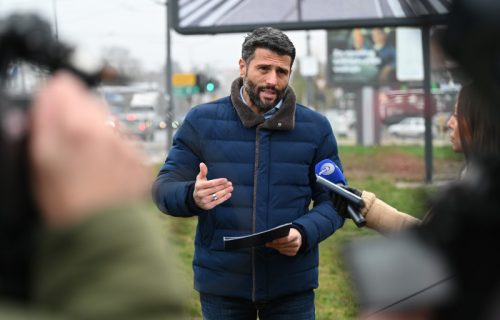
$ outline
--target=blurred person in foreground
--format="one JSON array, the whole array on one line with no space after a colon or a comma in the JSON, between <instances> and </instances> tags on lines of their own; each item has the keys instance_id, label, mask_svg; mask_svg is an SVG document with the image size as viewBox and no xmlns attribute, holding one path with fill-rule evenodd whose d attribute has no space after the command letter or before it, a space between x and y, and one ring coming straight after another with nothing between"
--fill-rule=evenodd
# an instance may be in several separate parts
<instances>
[{"instance_id":1,"label":"blurred person in foreground","mask_svg":"<svg viewBox=\"0 0 500 320\"><path fill-rule=\"evenodd\" d=\"M41 217L42 226L37 235L32 270L32 279L29 299L21 302L6 295L0 295L0 319L183 319L183 306L182 299L164 241L152 218L139 210L150 184L150 176L141 156L137 151L106 123L105 106L89 93L77 79L66 73L55 74L33 99L30 115L29 160L33 192Z\"/></svg>"},{"instance_id":2,"label":"blurred person in foreground","mask_svg":"<svg viewBox=\"0 0 500 320\"><path fill-rule=\"evenodd\" d=\"M500 175L500 113L497 104L481 91L474 82L461 87L454 112L448 121L449 132L453 150L465 154L465 166L460 175L460 180L441 190L433 200L432 205L422 222L388 205L369 192L351 189L361 195L367 206L361 210L367 221L367 226L390 236L382 239L375 238L365 242L361 240L346 250L347 268L352 274L362 313L361 318L369 320L478 319L497 320L500 315L500 279L497 275L500 266L495 255L499 243L498 230L500 223L499 207Z\"/></svg>"},{"instance_id":3,"label":"blurred person in foreground","mask_svg":"<svg viewBox=\"0 0 500 320\"><path fill-rule=\"evenodd\" d=\"M154 185L154 199L160 210L172 216L185 217L197 216L198 221L193 264L195 289L200 292L201 307L204 319L272 319L315 319L314 290L318 285L318 244L342 226L345 220L335 211L328 191L316 182L314 166L323 159L330 159L340 166L335 137L327 118L296 102L294 91L289 85L295 54L295 47L285 34L274 28L263 27L256 29L245 37L242 47L242 56L239 62L240 76L232 83L230 96L192 108L174 138L173 145ZM230 251L224 250L223 236L240 236L262 231L289 222L293 223L288 236L268 242L266 246Z\"/></svg>"},{"instance_id":4,"label":"blurred person in foreground","mask_svg":"<svg viewBox=\"0 0 500 320\"><path fill-rule=\"evenodd\" d=\"M469 162L478 154L486 154L500 158L500 126L497 118L492 114L495 106L487 97L482 94L474 83L470 83L463 86L458 95L454 112L447 122L452 149L458 153L463 153L465 158L465 165L460 175L461 178L466 174ZM366 226L383 233L395 232L419 224L420 220L408 214L401 212L377 198L375 194L368 191L361 191L351 188L349 189L361 196L365 203L365 207L360 210L367 222ZM336 199L335 203L340 213L345 214L345 199ZM424 218L424 222L430 218L435 210L431 210Z\"/></svg>"},{"instance_id":5,"label":"blurred person in foreground","mask_svg":"<svg viewBox=\"0 0 500 320\"><path fill-rule=\"evenodd\" d=\"M472 87L464 87L462 91L473 88L473 94L469 103L470 109L464 111L460 107L461 101L469 100L460 95L456 114L448 124L461 132L452 132L454 149L458 147L466 153L466 168L460 180L443 189L432 205L432 213L421 226L406 230L389 239L382 238L374 247L375 239L361 242L347 250L349 265L356 275L353 279L360 293L359 300L366 319L411 319L496 320L500 318L500 261L496 255L499 250L500 238L500 196L500 145L499 140L500 107L500 74L498 66L500 55L500 42L491 40L500 36L500 3L496 1L455 0L450 10L448 25L441 42L447 54L456 61L474 83ZM405 296L395 294L404 283L401 279L421 285L411 287L413 294ZM435 276L440 274L442 280L429 282L429 272L416 275L414 271L428 271ZM359 263L365 259L368 252L370 260L369 270ZM394 299L378 299L388 291L392 291ZM379 279L385 274L386 276L374 286L370 286L370 279ZM383 285L391 283L397 284L389 288ZM417 249L425 255L416 254ZM439 269L448 271L442 273Z\"/></svg>"},{"instance_id":6,"label":"blurred person in foreground","mask_svg":"<svg viewBox=\"0 0 500 320\"><path fill-rule=\"evenodd\" d=\"M354 250L347 250L347 255L362 306L362 319L378 320L459 319L500 320L500 263L496 255L500 241L498 230L500 226L500 215L498 211L500 204L500 127L500 111L497 105L475 87L465 85L460 93L456 112L449 121L454 151L462 150L466 155L466 166L461 179L442 190L434 200L431 210L421 225L393 235L389 238L358 243ZM366 262L370 260L370 269L362 267L362 261Z\"/></svg>"}]
</instances>

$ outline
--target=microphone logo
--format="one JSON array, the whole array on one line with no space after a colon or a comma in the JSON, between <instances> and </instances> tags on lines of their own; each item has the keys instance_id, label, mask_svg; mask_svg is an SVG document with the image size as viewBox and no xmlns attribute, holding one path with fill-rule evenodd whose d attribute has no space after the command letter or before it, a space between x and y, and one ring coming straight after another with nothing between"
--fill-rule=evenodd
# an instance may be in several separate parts
<instances>
[{"instance_id":1,"label":"microphone logo","mask_svg":"<svg viewBox=\"0 0 500 320\"><path fill-rule=\"evenodd\" d=\"M330 175L335 171L335 167L334 163L328 162L326 163L325 163L320 167L320 171L318 174L319 176L326 175Z\"/></svg>"}]
</instances>

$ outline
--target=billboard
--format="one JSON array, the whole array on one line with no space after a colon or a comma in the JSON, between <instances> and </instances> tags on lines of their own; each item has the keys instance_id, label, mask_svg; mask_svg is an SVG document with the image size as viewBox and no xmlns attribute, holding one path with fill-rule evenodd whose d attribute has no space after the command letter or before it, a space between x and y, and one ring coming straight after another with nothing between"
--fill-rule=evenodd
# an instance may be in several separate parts
<instances>
[{"instance_id":1,"label":"billboard","mask_svg":"<svg viewBox=\"0 0 500 320\"><path fill-rule=\"evenodd\" d=\"M336 30L330 30L327 34L327 45L328 55L327 68L329 84L344 85L375 85L380 86L393 85L399 82L422 81L424 77L422 34L420 28L410 27L385 28L378 27L374 28L359 28Z\"/></svg>"},{"instance_id":2,"label":"billboard","mask_svg":"<svg viewBox=\"0 0 500 320\"><path fill-rule=\"evenodd\" d=\"M396 57L395 28L356 28L347 30L332 30L328 32L327 48L328 52L328 67L330 83L337 85L384 85L396 82Z\"/></svg>"},{"instance_id":3,"label":"billboard","mask_svg":"<svg viewBox=\"0 0 500 320\"><path fill-rule=\"evenodd\" d=\"M326 29L347 28L362 26L368 27L385 26L418 26L426 24L439 24L444 22L451 6L452 0L169 0L170 12L175 30L182 34L205 34L246 32L260 26L271 26L284 30Z\"/></svg>"}]
</instances>

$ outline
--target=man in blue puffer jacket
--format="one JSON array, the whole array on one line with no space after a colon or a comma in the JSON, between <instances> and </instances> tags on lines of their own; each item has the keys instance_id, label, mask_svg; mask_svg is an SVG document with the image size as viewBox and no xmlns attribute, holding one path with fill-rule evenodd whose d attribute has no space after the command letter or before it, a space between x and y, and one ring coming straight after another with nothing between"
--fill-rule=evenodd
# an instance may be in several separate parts
<instances>
[{"instance_id":1,"label":"man in blue puffer jacket","mask_svg":"<svg viewBox=\"0 0 500 320\"><path fill-rule=\"evenodd\" d=\"M256 29L245 38L239 63L240 77L233 82L230 96L192 108L174 138L173 146L155 182L153 190L154 199L160 210L172 216L187 217L198 216L193 264L195 289L199 291L204 319L257 319L310 319L314 319L314 290L318 285L318 243L342 227L344 220L334 209L329 192L316 182L314 168L317 162L329 158L341 167L336 141L328 120L323 116L296 102L295 93L288 85L295 56L295 48L287 36L277 29L265 27ZM288 236L274 240L263 247L226 251L223 242L223 236L240 236L262 231L289 222L293 223Z\"/></svg>"}]
</instances>

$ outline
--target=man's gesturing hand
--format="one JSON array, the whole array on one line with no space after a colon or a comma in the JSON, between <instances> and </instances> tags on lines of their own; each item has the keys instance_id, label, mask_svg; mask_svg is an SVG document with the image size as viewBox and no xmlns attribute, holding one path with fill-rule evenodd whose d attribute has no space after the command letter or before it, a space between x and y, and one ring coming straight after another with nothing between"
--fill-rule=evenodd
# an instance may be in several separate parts
<instances>
[{"instance_id":1,"label":"man's gesturing hand","mask_svg":"<svg viewBox=\"0 0 500 320\"><path fill-rule=\"evenodd\" d=\"M199 164L200 171L196 178L195 186L193 194L194 201L198 207L205 210L209 210L213 208L223 202L227 200L231 197L231 193L233 189L232 183L225 178L221 178L209 180L207 180L207 176L208 170L207 166L203 162Z\"/></svg>"},{"instance_id":2,"label":"man's gesturing hand","mask_svg":"<svg viewBox=\"0 0 500 320\"><path fill-rule=\"evenodd\" d=\"M270 242L266 243L266 247L272 248L278 250L281 254L289 256L295 256L299 250L302 244L302 237L299 231L295 228L291 228L288 235L284 237L276 239Z\"/></svg>"}]
</instances>

